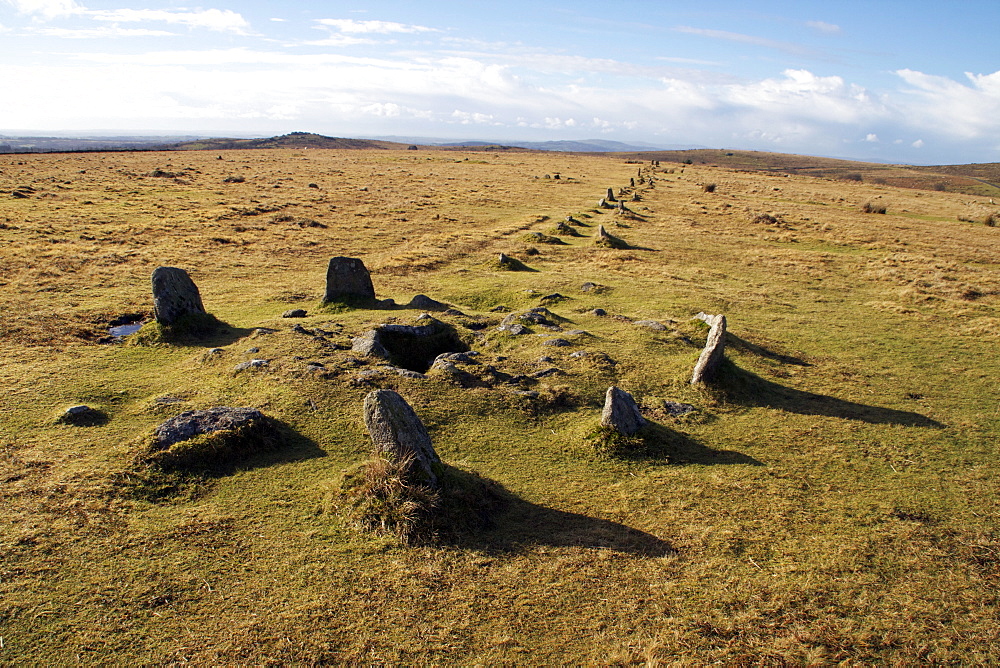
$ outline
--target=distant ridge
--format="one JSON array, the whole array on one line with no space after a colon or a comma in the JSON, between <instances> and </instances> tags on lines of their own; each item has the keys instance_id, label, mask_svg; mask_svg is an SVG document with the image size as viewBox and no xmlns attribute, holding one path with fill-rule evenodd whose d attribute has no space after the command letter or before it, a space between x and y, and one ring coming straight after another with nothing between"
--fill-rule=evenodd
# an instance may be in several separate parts
<instances>
[{"instance_id":1,"label":"distant ridge","mask_svg":"<svg viewBox=\"0 0 1000 668\"><path fill-rule=\"evenodd\" d=\"M176 150L215 150L238 149L350 149L354 150L373 149L403 149L408 147L402 143L386 141L332 137L306 132L293 132L288 134L268 138L242 139L223 138L198 140L173 144L165 148Z\"/></svg>"}]
</instances>

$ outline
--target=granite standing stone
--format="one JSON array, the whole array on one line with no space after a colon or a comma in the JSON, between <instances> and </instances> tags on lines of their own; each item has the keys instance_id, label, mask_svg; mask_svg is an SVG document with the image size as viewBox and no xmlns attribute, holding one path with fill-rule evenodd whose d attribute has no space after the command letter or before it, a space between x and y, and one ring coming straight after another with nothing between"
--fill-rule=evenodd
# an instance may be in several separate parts
<instances>
[{"instance_id":1,"label":"granite standing stone","mask_svg":"<svg viewBox=\"0 0 1000 668\"><path fill-rule=\"evenodd\" d=\"M612 429L626 436L634 435L645 426L646 421L642 416L637 404L631 394L616 387L612 386L607 389L605 403L601 418L601 425Z\"/></svg>"},{"instance_id":2,"label":"granite standing stone","mask_svg":"<svg viewBox=\"0 0 1000 668\"><path fill-rule=\"evenodd\" d=\"M726 323L725 315L711 315L700 313L696 316L711 326L705 346L695 366L691 380L692 384L711 382L717 374L719 366L724 358Z\"/></svg>"},{"instance_id":3,"label":"granite standing stone","mask_svg":"<svg viewBox=\"0 0 1000 668\"><path fill-rule=\"evenodd\" d=\"M154 316L157 322L166 326L172 325L179 319L186 316L197 314L204 314L205 310L197 287L184 269L162 266L154 270L151 277L154 308Z\"/></svg>"},{"instance_id":4,"label":"granite standing stone","mask_svg":"<svg viewBox=\"0 0 1000 668\"><path fill-rule=\"evenodd\" d=\"M405 400L395 391L387 389L380 389L367 394L364 403L364 419L371 438L376 455L385 457L395 462L410 461L410 473L416 474L432 487L438 487L438 477L434 470L440 466L440 459L433 447L429 434L417 415Z\"/></svg>"},{"instance_id":5,"label":"granite standing stone","mask_svg":"<svg viewBox=\"0 0 1000 668\"><path fill-rule=\"evenodd\" d=\"M334 302L339 301L375 303L375 292L370 275L362 260L357 258L341 257L335 257L330 260L327 273L326 290L324 297L324 302Z\"/></svg>"}]
</instances>

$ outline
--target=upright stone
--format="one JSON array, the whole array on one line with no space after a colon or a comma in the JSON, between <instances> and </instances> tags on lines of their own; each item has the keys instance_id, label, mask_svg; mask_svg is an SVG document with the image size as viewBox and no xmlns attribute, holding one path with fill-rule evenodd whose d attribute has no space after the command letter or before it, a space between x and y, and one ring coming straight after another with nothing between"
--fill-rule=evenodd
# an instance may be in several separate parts
<instances>
[{"instance_id":1,"label":"upright stone","mask_svg":"<svg viewBox=\"0 0 1000 668\"><path fill-rule=\"evenodd\" d=\"M694 369L691 381L692 384L711 382L717 374L720 364L724 358L726 323L725 315L711 315L700 313L696 317L706 322L711 328L709 332L705 346L699 357Z\"/></svg>"},{"instance_id":2,"label":"upright stone","mask_svg":"<svg viewBox=\"0 0 1000 668\"><path fill-rule=\"evenodd\" d=\"M151 280L154 308L154 316L157 322L166 326L174 324L181 317L196 314L204 314L205 310L197 287L185 270L174 267L159 266L153 271Z\"/></svg>"},{"instance_id":3,"label":"upright stone","mask_svg":"<svg viewBox=\"0 0 1000 668\"><path fill-rule=\"evenodd\" d=\"M611 428L620 433L627 436L633 435L645 426L646 420L642 417L638 407L632 395L612 385L607 389L605 404L602 412L601 421L602 426Z\"/></svg>"},{"instance_id":4,"label":"upright stone","mask_svg":"<svg viewBox=\"0 0 1000 668\"><path fill-rule=\"evenodd\" d=\"M404 399L393 390L383 389L370 392L364 400L364 421L372 439L375 453L395 462L409 461L408 473L413 474L432 487L438 487L438 478L435 470L440 464L440 459L433 447L429 434L417 415Z\"/></svg>"},{"instance_id":5,"label":"upright stone","mask_svg":"<svg viewBox=\"0 0 1000 668\"><path fill-rule=\"evenodd\" d=\"M614 202L616 201L615 196L613 190L610 186L607 190L606 201L609 202Z\"/></svg>"},{"instance_id":6,"label":"upright stone","mask_svg":"<svg viewBox=\"0 0 1000 668\"><path fill-rule=\"evenodd\" d=\"M341 302L367 304L372 304L375 300L375 292L370 275L362 260L357 258L341 257L334 257L329 261L324 302Z\"/></svg>"}]
</instances>

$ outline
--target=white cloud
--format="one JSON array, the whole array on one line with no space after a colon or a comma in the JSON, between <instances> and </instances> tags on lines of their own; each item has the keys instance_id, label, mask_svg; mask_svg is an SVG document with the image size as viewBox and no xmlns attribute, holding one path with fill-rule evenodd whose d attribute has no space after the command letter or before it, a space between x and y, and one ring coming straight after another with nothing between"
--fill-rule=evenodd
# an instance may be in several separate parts
<instances>
[{"instance_id":1,"label":"white cloud","mask_svg":"<svg viewBox=\"0 0 1000 668\"><path fill-rule=\"evenodd\" d=\"M914 148L920 149L921 148L925 145L925 142L921 139L919 139L915 141L910 145Z\"/></svg>"},{"instance_id":2,"label":"white cloud","mask_svg":"<svg viewBox=\"0 0 1000 668\"><path fill-rule=\"evenodd\" d=\"M806 21L806 26L827 34L837 34L841 32L840 26L838 25L816 20L817 21Z\"/></svg>"},{"instance_id":3,"label":"white cloud","mask_svg":"<svg viewBox=\"0 0 1000 668\"><path fill-rule=\"evenodd\" d=\"M813 55L813 51L804 46L793 43L779 41L727 31L697 28L688 26L678 26L673 29L677 32L698 35L718 39L753 45L778 50L796 55Z\"/></svg>"},{"instance_id":4,"label":"white cloud","mask_svg":"<svg viewBox=\"0 0 1000 668\"><path fill-rule=\"evenodd\" d=\"M164 31L137 28L133 29L124 28L114 25L88 29L48 28L32 28L25 31L30 34L36 34L44 36L71 39L94 39L128 37L157 37L174 36L175 33Z\"/></svg>"},{"instance_id":5,"label":"white cloud","mask_svg":"<svg viewBox=\"0 0 1000 668\"><path fill-rule=\"evenodd\" d=\"M111 22L145 22L158 21L185 25L189 27L204 28L217 31L245 34L249 28L249 24L240 14L228 9L224 10L214 9L191 11L178 11L143 9L117 9L115 10L89 10L85 13L96 20Z\"/></svg>"},{"instance_id":6,"label":"white cloud","mask_svg":"<svg viewBox=\"0 0 1000 668\"><path fill-rule=\"evenodd\" d=\"M867 142L874 143L878 143L879 141L877 134L873 133L868 133L865 138L866 143Z\"/></svg>"},{"instance_id":7,"label":"white cloud","mask_svg":"<svg viewBox=\"0 0 1000 668\"><path fill-rule=\"evenodd\" d=\"M973 139L998 134L1000 127L1000 71L985 75L965 74L971 85L966 85L943 76L931 75L907 69L895 72L911 87L903 91L905 95L902 103L914 124L961 139Z\"/></svg>"},{"instance_id":8,"label":"white cloud","mask_svg":"<svg viewBox=\"0 0 1000 668\"><path fill-rule=\"evenodd\" d=\"M79 13L84 9L73 0L4 0L5 3L11 5L21 14L38 15L46 19L51 19Z\"/></svg>"},{"instance_id":9,"label":"white cloud","mask_svg":"<svg viewBox=\"0 0 1000 668\"><path fill-rule=\"evenodd\" d=\"M350 19L319 19L315 21L321 25L333 28L341 33L358 34L377 34L408 33L439 32L439 30L423 26L373 20L363 21L358 21Z\"/></svg>"}]
</instances>

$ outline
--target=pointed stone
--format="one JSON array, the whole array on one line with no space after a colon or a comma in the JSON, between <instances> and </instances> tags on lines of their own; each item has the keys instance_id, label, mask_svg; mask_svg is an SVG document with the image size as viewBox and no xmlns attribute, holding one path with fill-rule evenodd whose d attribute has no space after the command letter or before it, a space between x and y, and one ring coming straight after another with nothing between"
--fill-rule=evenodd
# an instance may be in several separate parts
<instances>
[{"instance_id":1,"label":"pointed stone","mask_svg":"<svg viewBox=\"0 0 1000 668\"><path fill-rule=\"evenodd\" d=\"M642 416L637 404L631 394L616 387L612 386L607 389L605 402L601 418L601 426L612 428L623 435L632 436L645 426L646 421Z\"/></svg>"},{"instance_id":2,"label":"pointed stone","mask_svg":"<svg viewBox=\"0 0 1000 668\"><path fill-rule=\"evenodd\" d=\"M408 472L433 488L438 486L438 479L435 469L440 468L440 459L433 447L429 434L417 415L405 400L393 390L381 389L367 394L364 403L364 420L373 443L375 454L396 462L409 461L411 466Z\"/></svg>"},{"instance_id":3,"label":"pointed stone","mask_svg":"<svg viewBox=\"0 0 1000 668\"><path fill-rule=\"evenodd\" d=\"M609 202L615 202L616 200L613 190L610 186L607 190L606 201Z\"/></svg>"},{"instance_id":4,"label":"pointed stone","mask_svg":"<svg viewBox=\"0 0 1000 668\"><path fill-rule=\"evenodd\" d=\"M715 379L719 368L724 357L726 324L726 319L724 315L711 315L700 312L696 317L710 325L710 329L705 346L694 368L691 383L694 384L710 382Z\"/></svg>"},{"instance_id":5,"label":"pointed stone","mask_svg":"<svg viewBox=\"0 0 1000 668\"><path fill-rule=\"evenodd\" d=\"M198 289L185 270L174 267L161 266L154 270L151 277L154 308L154 316L157 322L163 325L172 325L181 317L197 314L204 314L205 310Z\"/></svg>"}]
</instances>

